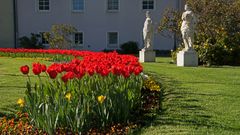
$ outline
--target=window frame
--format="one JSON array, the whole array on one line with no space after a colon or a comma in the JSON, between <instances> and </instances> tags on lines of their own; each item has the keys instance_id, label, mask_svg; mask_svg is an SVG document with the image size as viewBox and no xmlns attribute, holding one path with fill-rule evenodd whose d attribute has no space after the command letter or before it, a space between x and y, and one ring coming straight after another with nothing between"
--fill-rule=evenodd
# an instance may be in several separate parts
<instances>
[{"instance_id":1,"label":"window frame","mask_svg":"<svg viewBox=\"0 0 240 135\"><path fill-rule=\"evenodd\" d=\"M120 10L120 0L118 0L118 9L109 9L108 6L109 8L108 1L110 0L106 0L106 11L109 12L119 12Z\"/></svg>"},{"instance_id":2,"label":"window frame","mask_svg":"<svg viewBox=\"0 0 240 135\"><path fill-rule=\"evenodd\" d=\"M143 11L150 10L155 10L156 4L156 0L141 0L141 8ZM143 9L143 2L145 1L153 1L153 9L148 9L150 8L146 9Z\"/></svg>"},{"instance_id":3,"label":"window frame","mask_svg":"<svg viewBox=\"0 0 240 135\"><path fill-rule=\"evenodd\" d=\"M119 36L120 38L119 33L118 31L109 31L107 32L106 33L106 47L109 49L118 49L119 47ZM109 44L109 34L111 33L117 33L117 43L115 44ZM115 45L116 46L111 46L111 45Z\"/></svg>"},{"instance_id":4,"label":"window frame","mask_svg":"<svg viewBox=\"0 0 240 135\"><path fill-rule=\"evenodd\" d=\"M72 12L77 12L81 13L85 11L85 0L81 0L83 1L83 9L79 10L74 9L73 3L74 5L74 0L71 0L71 8Z\"/></svg>"},{"instance_id":5,"label":"window frame","mask_svg":"<svg viewBox=\"0 0 240 135\"><path fill-rule=\"evenodd\" d=\"M83 49L84 45L84 32L82 31L78 31L74 33L73 38L73 43L74 47L82 47ZM78 43L77 45L75 42L76 34L77 34L80 33L82 34L82 44Z\"/></svg>"},{"instance_id":6,"label":"window frame","mask_svg":"<svg viewBox=\"0 0 240 135\"><path fill-rule=\"evenodd\" d=\"M47 0L49 1L49 9L47 10L40 10L40 3L39 5L40 1L41 0L36 0L36 10L39 12L50 12L51 10L51 0Z\"/></svg>"}]
</instances>

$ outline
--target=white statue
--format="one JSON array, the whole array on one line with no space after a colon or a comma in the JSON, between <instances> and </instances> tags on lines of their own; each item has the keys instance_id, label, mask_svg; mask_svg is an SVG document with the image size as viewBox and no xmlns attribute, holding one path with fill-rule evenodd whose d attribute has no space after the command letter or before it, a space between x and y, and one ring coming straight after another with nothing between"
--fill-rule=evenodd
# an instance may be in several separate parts
<instances>
[{"instance_id":1,"label":"white statue","mask_svg":"<svg viewBox=\"0 0 240 135\"><path fill-rule=\"evenodd\" d=\"M181 30L182 36L185 48L184 48L186 51L191 50L193 49L194 35L195 28L196 22L196 18L194 14L190 9L187 4L186 6L185 4L185 12L183 12L182 17L183 23L182 21Z\"/></svg>"},{"instance_id":2,"label":"white statue","mask_svg":"<svg viewBox=\"0 0 240 135\"><path fill-rule=\"evenodd\" d=\"M154 32L153 23L150 17L150 13L148 10L146 13L146 19L144 23L143 32L144 47L143 50L153 50L153 45L152 40L153 42L153 36Z\"/></svg>"}]
</instances>

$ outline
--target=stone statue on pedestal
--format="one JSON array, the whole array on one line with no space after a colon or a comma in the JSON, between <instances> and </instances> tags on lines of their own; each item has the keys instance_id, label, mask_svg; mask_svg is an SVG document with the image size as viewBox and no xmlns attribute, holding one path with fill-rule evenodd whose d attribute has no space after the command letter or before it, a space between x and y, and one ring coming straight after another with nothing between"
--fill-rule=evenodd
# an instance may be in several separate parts
<instances>
[{"instance_id":1,"label":"stone statue on pedestal","mask_svg":"<svg viewBox=\"0 0 240 135\"><path fill-rule=\"evenodd\" d=\"M153 23L150 16L150 12L148 10L146 13L146 19L144 23L143 32L144 47L143 50L153 50L153 38L154 32Z\"/></svg>"},{"instance_id":2,"label":"stone statue on pedestal","mask_svg":"<svg viewBox=\"0 0 240 135\"><path fill-rule=\"evenodd\" d=\"M143 31L143 35L144 47L140 52L139 50L139 61L142 62L155 62L156 53L155 52L153 49L153 42L154 30L153 23L150 16L150 12L148 10L146 13L146 19L144 23Z\"/></svg>"},{"instance_id":3,"label":"stone statue on pedestal","mask_svg":"<svg viewBox=\"0 0 240 135\"><path fill-rule=\"evenodd\" d=\"M184 49L185 51L192 50L193 50L194 34L196 23L196 17L187 4L186 6L185 4L185 12L183 12L182 17L182 22L183 20L181 27L181 31L184 44L185 48Z\"/></svg>"},{"instance_id":4,"label":"stone statue on pedestal","mask_svg":"<svg viewBox=\"0 0 240 135\"><path fill-rule=\"evenodd\" d=\"M197 67L198 65L198 56L197 52L193 49L194 35L195 28L196 24L196 17L193 12L192 12L188 6L189 5L185 5L185 12L183 12L182 17L183 23L182 21L181 30L182 36L185 48L177 53L177 66L181 66L185 67L186 66L193 67Z\"/></svg>"}]
</instances>

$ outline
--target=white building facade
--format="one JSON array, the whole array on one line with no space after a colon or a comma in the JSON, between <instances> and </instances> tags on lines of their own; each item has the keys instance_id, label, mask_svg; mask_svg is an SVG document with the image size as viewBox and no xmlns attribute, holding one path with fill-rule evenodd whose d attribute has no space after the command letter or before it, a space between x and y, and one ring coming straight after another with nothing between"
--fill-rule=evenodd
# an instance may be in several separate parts
<instances>
[{"instance_id":1,"label":"white building facade","mask_svg":"<svg viewBox=\"0 0 240 135\"><path fill-rule=\"evenodd\" d=\"M15 46L16 41L15 32L15 23L14 25L15 20L14 16L15 12L14 8L15 8L14 4L15 5L13 0L0 0L0 48L14 48Z\"/></svg>"},{"instance_id":2,"label":"white building facade","mask_svg":"<svg viewBox=\"0 0 240 135\"><path fill-rule=\"evenodd\" d=\"M145 15L146 11L150 11L152 19L155 25L156 30L157 25L162 17L164 10L168 8L181 9L183 4L183 0L22 0L17 3L17 33L18 37L26 36L30 36L30 33L37 33L48 32L53 24L66 24L74 26L78 32L73 35L73 43L76 49L99 51L106 49L116 49L120 48L120 45L129 41L134 41L139 43L139 47L142 48L142 44L143 40L142 35L143 24L145 20ZM154 40L154 49L165 50L169 50L173 48L174 44L174 39L161 36L161 34L155 33Z\"/></svg>"}]
</instances>

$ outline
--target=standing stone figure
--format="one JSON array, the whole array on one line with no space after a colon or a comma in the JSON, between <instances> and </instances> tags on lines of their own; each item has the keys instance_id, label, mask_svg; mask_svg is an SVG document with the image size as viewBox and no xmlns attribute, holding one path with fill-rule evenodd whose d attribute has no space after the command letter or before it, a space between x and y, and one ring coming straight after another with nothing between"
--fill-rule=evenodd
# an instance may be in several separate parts
<instances>
[{"instance_id":1,"label":"standing stone figure","mask_svg":"<svg viewBox=\"0 0 240 135\"><path fill-rule=\"evenodd\" d=\"M196 22L196 18L194 14L190 9L187 4L186 6L185 4L185 12L183 12L182 17L183 23L182 21L181 30L182 36L185 48L184 47L185 51L191 50L193 49L194 35L195 28Z\"/></svg>"},{"instance_id":2,"label":"standing stone figure","mask_svg":"<svg viewBox=\"0 0 240 135\"><path fill-rule=\"evenodd\" d=\"M153 33L154 35L153 31L154 33L153 25L152 21L150 17L150 13L148 10L146 13L146 19L144 23L143 32L144 47L143 50L153 50L153 42L152 44L153 38Z\"/></svg>"}]
</instances>

